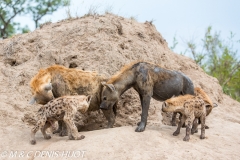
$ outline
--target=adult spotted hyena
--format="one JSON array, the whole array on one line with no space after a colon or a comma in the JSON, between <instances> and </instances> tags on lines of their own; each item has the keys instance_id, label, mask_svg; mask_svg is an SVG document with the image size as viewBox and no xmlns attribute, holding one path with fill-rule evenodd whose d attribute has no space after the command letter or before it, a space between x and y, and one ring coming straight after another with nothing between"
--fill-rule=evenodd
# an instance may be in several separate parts
<instances>
[{"instance_id":1,"label":"adult spotted hyena","mask_svg":"<svg viewBox=\"0 0 240 160\"><path fill-rule=\"evenodd\" d=\"M187 76L180 72L166 69L162 68L158 65L147 62L140 61L142 62L135 62L125 66L117 73L108 80L107 83L103 83L104 87L102 91L102 97L101 95L102 101L100 107L104 109L112 108L113 105L115 105L121 95L127 90L132 87L139 93L142 108L141 121L135 131L140 132L144 131L147 123L148 112L151 98L161 101L167 100L168 99L175 95L176 96L181 95L190 94L194 95L194 87L192 82ZM176 112L174 113L172 122L175 122Z\"/></svg>"},{"instance_id":2,"label":"adult spotted hyena","mask_svg":"<svg viewBox=\"0 0 240 160\"><path fill-rule=\"evenodd\" d=\"M102 81L107 81L106 77L97 73L98 72L84 71L79 69L71 68L67 68L63 66L58 65L54 65L45 69L41 69L31 80L30 85L32 90L33 96L30 103L34 103L36 102L40 104L45 104L54 98L56 98L67 95L76 95L74 94L83 95L92 95L92 99L88 111L95 111L100 109L99 107L101 103L101 94L103 86L101 84ZM108 121L108 127L113 127L115 120L116 108L115 104L111 110L102 110L103 113ZM67 135L67 131L63 121L59 121L59 129L55 132L60 132L60 136L64 136Z\"/></svg>"}]
</instances>

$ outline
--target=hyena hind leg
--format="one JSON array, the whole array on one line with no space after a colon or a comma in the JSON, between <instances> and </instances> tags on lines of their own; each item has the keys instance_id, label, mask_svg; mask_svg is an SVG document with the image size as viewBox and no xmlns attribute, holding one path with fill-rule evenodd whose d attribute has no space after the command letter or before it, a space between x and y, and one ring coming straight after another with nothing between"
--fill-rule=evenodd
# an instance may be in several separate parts
<instances>
[{"instance_id":1,"label":"hyena hind leg","mask_svg":"<svg viewBox=\"0 0 240 160\"><path fill-rule=\"evenodd\" d=\"M190 114L187 116L186 123L187 121L186 130L186 135L183 140L184 141L189 141L190 137L191 127L192 129L192 124L194 120L195 119L194 114Z\"/></svg>"},{"instance_id":2,"label":"hyena hind leg","mask_svg":"<svg viewBox=\"0 0 240 160\"><path fill-rule=\"evenodd\" d=\"M202 116L201 116L200 120L201 118L201 132L200 139L205 139L205 120L206 116L204 115Z\"/></svg>"},{"instance_id":3,"label":"hyena hind leg","mask_svg":"<svg viewBox=\"0 0 240 160\"><path fill-rule=\"evenodd\" d=\"M191 130L191 134L197 133L198 131L198 127L197 129L198 125L198 118L195 118L193 122L193 125Z\"/></svg>"},{"instance_id":4,"label":"hyena hind leg","mask_svg":"<svg viewBox=\"0 0 240 160\"><path fill-rule=\"evenodd\" d=\"M59 122L58 120L58 129L53 132L53 134L60 133L62 130L62 122L64 122L60 120Z\"/></svg>"},{"instance_id":5,"label":"hyena hind leg","mask_svg":"<svg viewBox=\"0 0 240 160\"><path fill-rule=\"evenodd\" d=\"M36 125L32 128L30 138L30 143L34 145L35 143L36 145L35 135L38 130L43 128L46 122L47 118L46 117L42 117L44 118L39 119Z\"/></svg>"},{"instance_id":6,"label":"hyena hind leg","mask_svg":"<svg viewBox=\"0 0 240 160\"><path fill-rule=\"evenodd\" d=\"M49 139L52 137L50 135L46 133L46 129L50 127L51 125L52 124L48 121L47 121L44 126L41 130L42 133L45 139Z\"/></svg>"},{"instance_id":7,"label":"hyena hind leg","mask_svg":"<svg viewBox=\"0 0 240 160\"><path fill-rule=\"evenodd\" d=\"M186 117L185 115L182 115L180 121L179 121L177 129L173 134L175 136L179 135L180 131L181 128L184 123L185 123Z\"/></svg>"}]
</instances>

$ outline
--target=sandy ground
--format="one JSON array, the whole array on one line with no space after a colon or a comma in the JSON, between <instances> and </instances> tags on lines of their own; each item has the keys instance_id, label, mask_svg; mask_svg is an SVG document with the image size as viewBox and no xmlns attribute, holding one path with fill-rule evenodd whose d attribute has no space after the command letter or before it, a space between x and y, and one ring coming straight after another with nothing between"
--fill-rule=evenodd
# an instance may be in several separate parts
<instances>
[{"instance_id":1,"label":"sandy ground","mask_svg":"<svg viewBox=\"0 0 240 160\"><path fill-rule=\"evenodd\" d=\"M46 159L168 159L239 159L240 155L240 103L223 94L217 79L209 76L189 58L174 53L168 48L168 44L152 24L148 22L142 23L109 14L102 16L89 16L46 25L32 32L4 40L0 40L0 136L0 159ZM219 104L207 118L207 123L210 129L206 130L207 139L199 140L200 133L192 135L189 142L184 142L185 129L181 129L181 134L175 138L172 134L176 128L168 125L171 117L161 112L161 102L152 100L150 105L148 123L145 131L141 133L135 133L136 123L140 120L141 108L137 93L131 89L122 96L118 106L116 122L113 129L104 129L107 122L100 111L86 114L83 120L84 126L81 133L87 137L80 141L72 141L54 134L50 140L45 140L39 131L36 135L37 144L33 146L29 143L31 116L39 109L40 105L33 105L27 104L32 97L29 83L31 78L42 68L55 64L63 65L67 67L75 66L80 69L97 71L109 77L117 71L125 64L132 61L142 59L155 63L169 69L179 70L191 78L195 86L204 89L214 102ZM52 153L50 157L46 157L44 150ZM74 153L75 157L68 157ZM25 152L21 156L21 151Z\"/></svg>"},{"instance_id":2,"label":"sandy ground","mask_svg":"<svg viewBox=\"0 0 240 160\"><path fill-rule=\"evenodd\" d=\"M183 127L179 136L172 136L172 133L175 131L176 127L165 125L148 125L145 131L141 133L134 132L135 126L127 126L110 129L106 129L84 132L80 132L87 137L79 141L68 140L67 137L60 137L57 135L52 135L52 139L45 141L39 131L36 136L37 144L33 146L28 143L30 129L25 126L20 127L16 126L8 127L2 130L2 134L6 135L6 138L1 138L1 151L5 150L9 152L13 150L20 152L20 151L24 151L25 155L24 159L42 159L41 155L44 157L44 151L60 152L58 156L50 155L51 158L45 157L47 159L110 159L239 159L240 153L239 154L240 139L238 135L240 134L240 126L239 119L234 117L239 115L239 106L236 106L236 104L232 106L235 112L228 115L222 115L228 110L227 106L220 105L218 109L217 107L212 114L208 117L207 122L211 129L206 130L206 139L202 140L199 139L200 133L192 134L190 141L186 142L182 140L185 135L185 130ZM229 97L225 96L224 103L228 103ZM28 158L26 154L31 151ZM69 156L65 154L69 152Z\"/></svg>"}]
</instances>

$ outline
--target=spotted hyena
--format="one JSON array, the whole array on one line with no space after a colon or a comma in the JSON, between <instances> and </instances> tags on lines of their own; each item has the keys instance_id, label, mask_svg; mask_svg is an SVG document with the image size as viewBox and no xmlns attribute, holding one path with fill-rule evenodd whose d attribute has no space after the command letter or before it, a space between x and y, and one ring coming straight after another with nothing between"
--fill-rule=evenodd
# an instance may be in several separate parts
<instances>
[{"instance_id":1,"label":"spotted hyena","mask_svg":"<svg viewBox=\"0 0 240 160\"><path fill-rule=\"evenodd\" d=\"M46 129L50 127L56 121L63 120L66 124L68 129L68 133L69 139L73 140L73 139L77 140L81 140L86 136L80 135L79 135L78 131L75 125L73 120L75 115L77 111L81 111L79 112L84 113L88 110L91 98L91 96L78 95L76 96L65 96L52 100L38 110L37 116L38 120L36 124L32 129L31 132L31 136L30 143L32 144L36 144L35 136L36 132L40 129L45 139L50 139L51 137L50 135L46 134Z\"/></svg>"},{"instance_id":2,"label":"spotted hyena","mask_svg":"<svg viewBox=\"0 0 240 160\"><path fill-rule=\"evenodd\" d=\"M92 97L90 105L87 112L98 111L100 110L101 97L102 87L101 82L107 81L107 78L103 75L96 72L88 71L84 71L80 69L72 68L67 68L63 66L59 65L54 65L44 69L40 69L38 73L32 78L30 84L33 96L30 102L31 104L36 103L44 105L54 98L56 98L68 95L73 95L76 93L79 95L91 95ZM116 111L117 107L117 102L111 110L101 110L108 121L107 128L112 128L115 122ZM58 123L58 129L53 133L59 133L60 136L67 136L67 128L65 124L61 119Z\"/></svg>"},{"instance_id":3,"label":"spotted hyena","mask_svg":"<svg viewBox=\"0 0 240 160\"><path fill-rule=\"evenodd\" d=\"M201 97L205 103L206 105L206 116L207 116L211 113L213 108L218 107L218 104L217 103L213 103L209 96L207 94L204 90L198 87L195 87L194 90L195 95ZM200 124L201 123L199 119L197 118L196 117L193 123L193 126L191 132L193 134L198 132L198 124ZM209 129L209 128L205 123L205 129Z\"/></svg>"},{"instance_id":4,"label":"spotted hyena","mask_svg":"<svg viewBox=\"0 0 240 160\"><path fill-rule=\"evenodd\" d=\"M200 139L204 139L205 137L205 120L207 112L206 111L206 107L208 106L200 96L184 95L185 96L180 96L172 98L169 99L164 102L163 101L162 110L164 112L180 112L181 114L181 119L178 125L178 126L177 130L172 134L175 136L177 136L180 132L181 126L182 126L185 121L186 123L186 135L183 140L185 141L189 141L190 137L190 132L195 118L199 118L201 121L201 132Z\"/></svg>"},{"instance_id":5,"label":"spotted hyena","mask_svg":"<svg viewBox=\"0 0 240 160\"><path fill-rule=\"evenodd\" d=\"M143 132L147 124L148 112L151 98L160 101L164 101L170 98L174 95L176 96L181 95L185 95L187 94L194 95L194 86L192 81L187 76L180 72L172 70L168 70L156 64L151 63L149 62L139 61L137 62L133 62L124 66L121 70L111 77L106 83L102 83L104 87L103 87L101 99L102 99L100 106L101 109L111 109L117 102L122 94L126 91L132 87L138 92L140 98L141 104L142 109L141 120L138 124L138 127L134 130L137 132ZM175 119L177 112L174 112L172 122L175 122Z\"/></svg>"}]
</instances>

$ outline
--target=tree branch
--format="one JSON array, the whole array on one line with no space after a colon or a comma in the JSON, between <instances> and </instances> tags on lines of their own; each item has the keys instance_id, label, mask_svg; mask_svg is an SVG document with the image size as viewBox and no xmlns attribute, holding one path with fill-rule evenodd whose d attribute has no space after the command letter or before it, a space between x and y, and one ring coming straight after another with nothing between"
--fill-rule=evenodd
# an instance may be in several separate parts
<instances>
[{"instance_id":1,"label":"tree branch","mask_svg":"<svg viewBox=\"0 0 240 160\"><path fill-rule=\"evenodd\" d=\"M225 86L232 78L234 74L240 67L240 63L239 61L235 69L233 69L228 78L223 82L222 86Z\"/></svg>"},{"instance_id":2,"label":"tree branch","mask_svg":"<svg viewBox=\"0 0 240 160\"><path fill-rule=\"evenodd\" d=\"M0 14L0 18L3 22L5 25L6 23L3 16L1 15L3 14Z\"/></svg>"}]
</instances>

